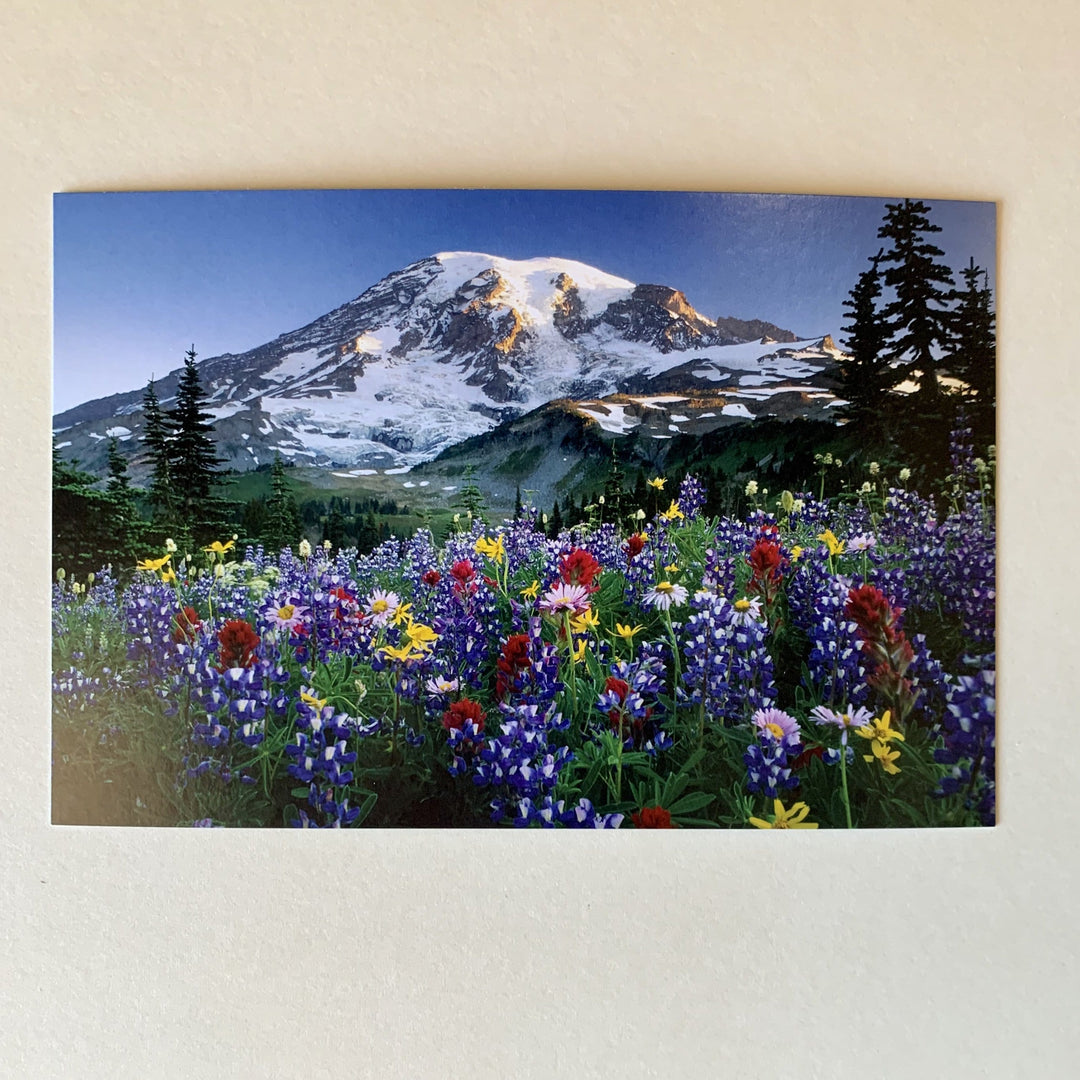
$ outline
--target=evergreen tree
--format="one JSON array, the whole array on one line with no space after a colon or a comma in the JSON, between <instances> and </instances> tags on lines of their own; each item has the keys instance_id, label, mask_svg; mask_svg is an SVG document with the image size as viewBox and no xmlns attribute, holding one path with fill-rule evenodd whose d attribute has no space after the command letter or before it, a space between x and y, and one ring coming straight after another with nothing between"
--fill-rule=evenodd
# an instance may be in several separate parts
<instances>
[{"instance_id":1,"label":"evergreen tree","mask_svg":"<svg viewBox=\"0 0 1080 1080\"><path fill-rule=\"evenodd\" d=\"M883 311L891 332L891 351L893 358L903 362L901 378L909 375L917 378L919 395L924 408L935 407L940 391L937 375L940 355L952 346L950 303L954 281L949 267L938 260L945 254L926 238L942 229L928 220L929 207L920 201L905 200L901 203L887 204L884 222L879 228L877 237L891 241L892 246L879 258L885 267L884 284L895 292Z\"/></svg>"},{"instance_id":2,"label":"evergreen tree","mask_svg":"<svg viewBox=\"0 0 1080 1080\"><path fill-rule=\"evenodd\" d=\"M379 528L373 513L369 511L358 524L357 531L357 549L360 554L367 554L379 543Z\"/></svg>"},{"instance_id":3,"label":"evergreen tree","mask_svg":"<svg viewBox=\"0 0 1080 1080\"><path fill-rule=\"evenodd\" d=\"M610 522L619 522L621 515L624 498L624 472L613 442L611 453L611 459L603 493L602 520Z\"/></svg>"},{"instance_id":4,"label":"evergreen tree","mask_svg":"<svg viewBox=\"0 0 1080 1080\"><path fill-rule=\"evenodd\" d=\"M266 503L265 523L262 533L263 542L267 550L277 552L287 546L291 547L299 543L301 526L300 517L285 471L284 465L279 454L275 452L274 461L271 468L271 493Z\"/></svg>"},{"instance_id":5,"label":"evergreen tree","mask_svg":"<svg viewBox=\"0 0 1080 1080\"><path fill-rule=\"evenodd\" d=\"M523 510L520 485L516 485L515 500L513 516L514 521L520 520Z\"/></svg>"},{"instance_id":6,"label":"evergreen tree","mask_svg":"<svg viewBox=\"0 0 1080 1080\"><path fill-rule=\"evenodd\" d=\"M134 492L130 485L126 460L119 451L118 440L111 436L108 447L108 479L106 489L106 526L110 540L107 550L102 553L121 566L136 561L144 531L143 523L138 513Z\"/></svg>"},{"instance_id":7,"label":"evergreen tree","mask_svg":"<svg viewBox=\"0 0 1080 1080\"><path fill-rule=\"evenodd\" d=\"M267 517L267 500L263 497L255 497L246 502L242 516L241 531L245 540L258 541L265 536Z\"/></svg>"},{"instance_id":8,"label":"evergreen tree","mask_svg":"<svg viewBox=\"0 0 1080 1080\"><path fill-rule=\"evenodd\" d=\"M203 408L208 397L201 385L195 362L196 354L193 346L185 355L185 364L178 381L175 407L168 414L174 432L169 445L170 480L174 494L174 505L180 524L189 528L197 542L220 537L226 518L226 503L215 494L215 488L221 481L219 467L222 463L216 453L212 432L212 415Z\"/></svg>"},{"instance_id":9,"label":"evergreen tree","mask_svg":"<svg viewBox=\"0 0 1080 1080\"><path fill-rule=\"evenodd\" d=\"M847 317L850 321L842 329L847 335L845 345L850 356L840 362L843 379L842 396L851 403L844 411L852 418L872 417L880 411L883 392L887 389L892 374L886 349L890 333L889 324L876 303L882 292L881 273L879 267L885 249L881 249L870 259L871 267L862 273L842 305L852 310Z\"/></svg>"},{"instance_id":10,"label":"evergreen tree","mask_svg":"<svg viewBox=\"0 0 1080 1080\"><path fill-rule=\"evenodd\" d=\"M638 470L637 478L634 489L632 509L635 511L639 509L643 510L647 508L649 491L644 471Z\"/></svg>"},{"instance_id":11,"label":"evergreen tree","mask_svg":"<svg viewBox=\"0 0 1080 1080\"><path fill-rule=\"evenodd\" d=\"M955 374L967 383L974 398L973 409L983 421L990 420L991 426L996 402L996 336L992 294L986 272L971 259L968 267L961 271L966 287L954 294L959 305L955 315L954 329L956 338L956 347L951 363Z\"/></svg>"},{"instance_id":12,"label":"evergreen tree","mask_svg":"<svg viewBox=\"0 0 1080 1080\"><path fill-rule=\"evenodd\" d=\"M326 523L324 539L328 539L335 550L345 545L345 518L341 511L339 502L335 501L332 507Z\"/></svg>"},{"instance_id":13,"label":"evergreen tree","mask_svg":"<svg viewBox=\"0 0 1080 1080\"><path fill-rule=\"evenodd\" d=\"M485 521L485 508L483 495L475 480L475 467L469 463L465 468L463 476L463 485L459 499L459 505L475 520Z\"/></svg>"},{"instance_id":14,"label":"evergreen tree","mask_svg":"<svg viewBox=\"0 0 1080 1080\"><path fill-rule=\"evenodd\" d=\"M151 472L148 494L153 521L158 524L169 525L175 521L171 475L171 429L169 420L163 413L151 378L143 397L144 431L142 439L147 448Z\"/></svg>"},{"instance_id":15,"label":"evergreen tree","mask_svg":"<svg viewBox=\"0 0 1080 1080\"><path fill-rule=\"evenodd\" d=\"M563 518L561 513L558 499L556 499L553 508L548 524L548 535L550 539L556 539L564 526Z\"/></svg>"},{"instance_id":16,"label":"evergreen tree","mask_svg":"<svg viewBox=\"0 0 1080 1080\"><path fill-rule=\"evenodd\" d=\"M53 488L52 492L53 552L54 569L63 567L69 574L95 572L110 561L107 554L111 541L109 533L109 502L105 493L92 487L98 481L93 475L79 469L77 461L64 461L53 439Z\"/></svg>"}]
</instances>

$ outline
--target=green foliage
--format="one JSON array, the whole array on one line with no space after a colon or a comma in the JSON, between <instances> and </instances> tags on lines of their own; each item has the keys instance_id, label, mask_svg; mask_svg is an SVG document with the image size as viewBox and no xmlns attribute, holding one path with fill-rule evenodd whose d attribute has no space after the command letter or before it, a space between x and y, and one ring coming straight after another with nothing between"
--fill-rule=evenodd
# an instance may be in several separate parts
<instances>
[{"instance_id":1,"label":"green foliage","mask_svg":"<svg viewBox=\"0 0 1080 1080\"><path fill-rule=\"evenodd\" d=\"M168 482L172 494L171 509L177 525L189 531L195 543L202 544L220 538L225 531L229 520L229 506L216 492L222 480L213 435L212 415L204 408L208 396L201 385L195 361L196 354L193 346L185 355L184 368L179 377L174 408L167 413L170 435L167 442L169 471Z\"/></svg>"},{"instance_id":2,"label":"green foliage","mask_svg":"<svg viewBox=\"0 0 1080 1080\"><path fill-rule=\"evenodd\" d=\"M283 547L296 545L300 538L300 521L299 514L280 455L276 453L271 470L271 493L266 502L264 523L261 538L266 548L271 551L280 551Z\"/></svg>"}]
</instances>

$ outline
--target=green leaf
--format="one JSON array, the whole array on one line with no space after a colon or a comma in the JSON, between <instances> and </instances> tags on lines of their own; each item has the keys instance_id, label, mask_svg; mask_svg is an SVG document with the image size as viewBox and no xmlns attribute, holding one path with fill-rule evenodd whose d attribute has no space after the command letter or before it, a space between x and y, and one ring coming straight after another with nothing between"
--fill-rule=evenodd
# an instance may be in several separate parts
<instances>
[{"instance_id":1,"label":"green leaf","mask_svg":"<svg viewBox=\"0 0 1080 1080\"><path fill-rule=\"evenodd\" d=\"M359 813L354 823L354 827L361 825L368 816L374 807L378 797L377 793L370 793L360 805L359 809Z\"/></svg>"},{"instance_id":2,"label":"green leaf","mask_svg":"<svg viewBox=\"0 0 1080 1080\"><path fill-rule=\"evenodd\" d=\"M704 792L693 792L686 795L674 803L666 807L673 816L691 813L700 810L715 800L716 795Z\"/></svg>"}]
</instances>

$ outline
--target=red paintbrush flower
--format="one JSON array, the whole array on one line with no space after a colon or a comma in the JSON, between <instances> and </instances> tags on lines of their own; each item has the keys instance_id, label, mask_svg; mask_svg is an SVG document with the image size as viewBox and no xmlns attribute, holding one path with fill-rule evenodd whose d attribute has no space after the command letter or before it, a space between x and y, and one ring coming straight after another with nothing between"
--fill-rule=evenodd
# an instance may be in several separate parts
<instances>
[{"instance_id":1,"label":"red paintbrush flower","mask_svg":"<svg viewBox=\"0 0 1080 1080\"><path fill-rule=\"evenodd\" d=\"M752 571L752 576L755 581L774 583L780 578L782 571L782 557L780 548L778 544L770 540L761 539L757 541L751 550L748 561Z\"/></svg>"},{"instance_id":2,"label":"red paintbrush flower","mask_svg":"<svg viewBox=\"0 0 1080 1080\"><path fill-rule=\"evenodd\" d=\"M218 670L240 667L244 668L251 667L255 661L255 650L260 642L259 636L247 621L239 619L227 621L217 633L220 648Z\"/></svg>"},{"instance_id":3,"label":"red paintbrush flower","mask_svg":"<svg viewBox=\"0 0 1080 1080\"><path fill-rule=\"evenodd\" d=\"M864 639L877 637L881 632L892 625L902 612L899 608L894 608L881 590L872 585L865 584L857 588L850 589L844 611L845 616L856 623Z\"/></svg>"},{"instance_id":4,"label":"red paintbrush flower","mask_svg":"<svg viewBox=\"0 0 1080 1080\"><path fill-rule=\"evenodd\" d=\"M633 534L627 538L625 545L628 559L632 559L644 549L646 538L643 534Z\"/></svg>"},{"instance_id":5,"label":"red paintbrush flower","mask_svg":"<svg viewBox=\"0 0 1080 1080\"><path fill-rule=\"evenodd\" d=\"M654 828L667 829L674 828L669 811L659 806L653 807L644 807L640 810L632 814L632 820L636 828Z\"/></svg>"},{"instance_id":6,"label":"red paintbrush flower","mask_svg":"<svg viewBox=\"0 0 1080 1080\"><path fill-rule=\"evenodd\" d=\"M193 607L185 606L181 612L174 617L175 628L171 639L178 644L193 642L202 626L202 622L199 618L197 612Z\"/></svg>"},{"instance_id":7,"label":"red paintbrush flower","mask_svg":"<svg viewBox=\"0 0 1080 1080\"><path fill-rule=\"evenodd\" d=\"M461 731L467 722L471 721L476 731L483 731L486 716L478 702L464 698L452 704L445 712L442 719L442 726L447 730L454 729Z\"/></svg>"},{"instance_id":8,"label":"red paintbrush flower","mask_svg":"<svg viewBox=\"0 0 1080 1080\"><path fill-rule=\"evenodd\" d=\"M433 587L437 585L441 579L441 576L438 570L432 569L427 571L422 575L421 579L424 584Z\"/></svg>"},{"instance_id":9,"label":"red paintbrush flower","mask_svg":"<svg viewBox=\"0 0 1080 1080\"><path fill-rule=\"evenodd\" d=\"M452 566L450 572L452 577L459 583L464 584L472 581L475 577L475 571L471 561L464 559L455 562Z\"/></svg>"},{"instance_id":10,"label":"red paintbrush flower","mask_svg":"<svg viewBox=\"0 0 1080 1080\"><path fill-rule=\"evenodd\" d=\"M531 661L529 653L529 638L527 634L516 634L510 636L503 646L497 662L496 695L501 701L513 686L516 675L529 668Z\"/></svg>"},{"instance_id":11,"label":"red paintbrush flower","mask_svg":"<svg viewBox=\"0 0 1080 1080\"><path fill-rule=\"evenodd\" d=\"M575 548L559 561L559 571L561 579L567 585L581 585L595 591L594 581L601 570L599 562L588 552L579 548Z\"/></svg>"}]
</instances>

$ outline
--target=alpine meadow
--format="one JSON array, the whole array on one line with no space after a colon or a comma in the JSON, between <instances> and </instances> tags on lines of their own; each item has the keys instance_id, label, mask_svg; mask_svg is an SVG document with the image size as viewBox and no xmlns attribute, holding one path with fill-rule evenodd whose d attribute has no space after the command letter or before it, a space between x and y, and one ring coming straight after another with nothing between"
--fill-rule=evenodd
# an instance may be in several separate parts
<instances>
[{"instance_id":1,"label":"alpine meadow","mask_svg":"<svg viewBox=\"0 0 1080 1080\"><path fill-rule=\"evenodd\" d=\"M622 192L350 192L58 194L53 510L52 821L57 824L235 827L861 828L987 826L995 824L995 206L897 199Z\"/></svg>"}]
</instances>

